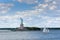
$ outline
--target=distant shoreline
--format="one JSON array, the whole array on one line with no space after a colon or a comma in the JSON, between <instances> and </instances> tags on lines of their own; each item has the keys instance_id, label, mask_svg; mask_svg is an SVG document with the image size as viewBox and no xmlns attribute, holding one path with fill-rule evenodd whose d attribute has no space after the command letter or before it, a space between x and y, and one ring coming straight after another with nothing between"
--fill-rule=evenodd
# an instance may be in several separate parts
<instances>
[{"instance_id":1,"label":"distant shoreline","mask_svg":"<svg viewBox=\"0 0 60 40\"><path fill-rule=\"evenodd\" d=\"M43 30L43 28L33 27L23 27L25 28L21 30L17 28L0 28L0 30L7 30L16 31L38 31ZM54 30L60 30L60 28L49 28L47 29ZM25 29L26 29L27 30L25 30Z\"/></svg>"}]
</instances>

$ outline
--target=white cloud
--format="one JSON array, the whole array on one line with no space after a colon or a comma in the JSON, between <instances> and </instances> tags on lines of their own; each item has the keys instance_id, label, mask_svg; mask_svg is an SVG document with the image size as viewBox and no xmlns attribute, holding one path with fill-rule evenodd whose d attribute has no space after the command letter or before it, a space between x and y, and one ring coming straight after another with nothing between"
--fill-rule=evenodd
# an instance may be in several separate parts
<instances>
[{"instance_id":1,"label":"white cloud","mask_svg":"<svg viewBox=\"0 0 60 40\"><path fill-rule=\"evenodd\" d=\"M56 6L52 5L54 6L50 6L49 9L52 10L56 9Z\"/></svg>"},{"instance_id":2,"label":"white cloud","mask_svg":"<svg viewBox=\"0 0 60 40\"><path fill-rule=\"evenodd\" d=\"M33 18L31 17L30 17L25 20L28 22L32 22Z\"/></svg>"},{"instance_id":3,"label":"white cloud","mask_svg":"<svg viewBox=\"0 0 60 40\"><path fill-rule=\"evenodd\" d=\"M56 6L58 5L56 5L58 2L51 0L47 0L46 3L41 4L37 3L39 4L36 6L35 5L35 10L29 10L21 12L19 10L18 15L20 15L25 18L26 17L32 17L30 16L34 15L32 16L37 15L39 18L43 18L41 20L43 21L39 23L39 22L36 24L35 22L34 25L39 26L37 25L43 26L47 25L45 26L50 27L54 26L53 27L55 26L56 28L58 26L59 28L60 24L59 26L60 22L60 17L55 17L57 18L48 16L40 15L42 11L43 12L46 10L52 10L52 11L56 9L57 7ZM52 13L53 17L55 14ZM30 21L33 19L28 19ZM47 13L46 15L48 15ZM47 9L48 8L50 9ZM38 15L39 15L40 16L38 16ZM38 18L38 20L39 20L39 19Z\"/></svg>"},{"instance_id":4,"label":"white cloud","mask_svg":"<svg viewBox=\"0 0 60 40\"><path fill-rule=\"evenodd\" d=\"M50 27L51 29L52 27L56 27L56 28L60 27L60 17L49 17L49 16L42 16L42 15L37 16L40 18L40 20L42 20L40 23L39 22L37 24L34 25L39 26L39 27L45 27L46 26L46 27ZM39 20L39 19L38 20Z\"/></svg>"},{"instance_id":5,"label":"white cloud","mask_svg":"<svg viewBox=\"0 0 60 40\"><path fill-rule=\"evenodd\" d=\"M9 11L7 10L1 10L0 13L7 13Z\"/></svg>"},{"instance_id":6,"label":"white cloud","mask_svg":"<svg viewBox=\"0 0 60 40\"><path fill-rule=\"evenodd\" d=\"M53 1L53 4L57 4L56 1Z\"/></svg>"},{"instance_id":7,"label":"white cloud","mask_svg":"<svg viewBox=\"0 0 60 40\"><path fill-rule=\"evenodd\" d=\"M7 3L0 3L0 13L7 13L10 9L13 5L14 7L14 5L10 3L11 4Z\"/></svg>"},{"instance_id":8,"label":"white cloud","mask_svg":"<svg viewBox=\"0 0 60 40\"><path fill-rule=\"evenodd\" d=\"M59 3L55 0L45 0L45 2L48 6L46 7L50 9L48 10L53 10L57 9L57 3Z\"/></svg>"},{"instance_id":9,"label":"white cloud","mask_svg":"<svg viewBox=\"0 0 60 40\"><path fill-rule=\"evenodd\" d=\"M49 2L53 0L44 0L45 2Z\"/></svg>"},{"instance_id":10,"label":"white cloud","mask_svg":"<svg viewBox=\"0 0 60 40\"><path fill-rule=\"evenodd\" d=\"M23 2L29 4L33 4L38 3L38 0L16 0L21 3Z\"/></svg>"},{"instance_id":11,"label":"white cloud","mask_svg":"<svg viewBox=\"0 0 60 40\"><path fill-rule=\"evenodd\" d=\"M49 2L49 0L45 0L45 2Z\"/></svg>"},{"instance_id":12,"label":"white cloud","mask_svg":"<svg viewBox=\"0 0 60 40\"><path fill-rule=\"evenodd\" d=\"M27 18L26 20L29 22L31 21L32 22L33 19L32 16L35 16L35 17L38 16L39 18L41 18L42 22L39 21L39 22L38 21L39 19L37 19L37 21L38 23L36 24L36 23L34 23L33 25L36 25L37 27L39 24L40 26L44 26L47 25L47 26L54 26L55 25L57 27L57 26L60 26L59 24L60 24L60 17L54 18L54 17L44 16L44 15L40 15L41 14L41 12L44 12L49 7L49 10L54 10L56 8L56 4L58 3L56 1L53 1L52 3L49 4L48 2L51 2L49 0L46 0L47 3L40 4L38 3L38 5L35 8L34 10L26 10L26 11L17 11L15 15L12 15L12 16L0 16L0 27L7 26L8 27L9 26L9 27L13 27L13 26L16 27L19 26L20 23L18 19L21 17L24 18L24 19ZM0 9L2 13L5 13L9 11L11 7L13 6L13 4L2 4L0 3ZM16 0L20 2L28 3L28 4L33 4L39 2L37 0ZM30 24L26 22L25 24L27 25L27 24ZM36 20L34 21L35 22ZM59 11L58 11L59 12ZM46 14L47 15L47 14ZM36 16L35 15L36 15ZM38 15L39 15L39 16ZM31 25L32 26L32 25Z\"/></svg>"},{"instance_id":13,"label":"white cloud","mask_svg":"<svg viewBox=\"0 0 60 40\"><path fill-rule=\"evenodd\" d=\"M19 15L21 17L29 17L40 14L42 11L42 9L38 9L34 10L30 10L24 11L20 12L22 11L18 11L17 10L16 15Z\"/></svg>"},{"instance_id":14,"label":"white cloud","mask_svg":"<svg viewBox=\"0 0 60 40\"><path fill-rule=\"evenodd\" d=\"M58 4L60 4L60 0L53 0Z\"/></svg>"},{"instance_id":15,"label":"white cloud","mask_svg":"<svg viewBox=\"0 0 60 40\"><path fill-rule=\"evenodd\" d=\"M0 28L4 28L9 27L7 28L11 27L9 28L13 27L11 28L15 27L19 27L20 22L19 21L18 19L20 19L16 16L18 15L13 15L15 16L0 16Z\"/></svg>"},{"instance_id":16,"label":"white cloud","mask_svg":"<svg viewBox=\"0 0 60 40\"><path fill-rule=\"evenodd\" d=\"M55 10L57 7L56 3L57 5L56 1L49 0L51 1L47 0L48 1L50 2L42 3L43 4L38 3L38 5L34 7L37 9L43 9L43 11L48 10Z\"/></svg>"},{"instance_id":17,"label":"white cloud","mask_svg":"<svg viewBox=\"0 0 60 40\"><path fill-rule=\"evenodd\" d=\"M37 15L44 11L48 8L50 9L48 10L52 10L56 9L56 4L55 6L56 2L57 1L48 0L44 0L47 1L49 1L49 2L42 4L37 3L39 4L33 8L35 8L35 10L29 10L21 12L18 11L17 14L19 14L22 18L22 16L26 17L24 16L31 16L31 13L33 15ZM28 2L33 1L37 1L35 0L27 0L29 1L25 0L18 0L18 1L23 2L27 1L26 2L30 1ZM52 3L50 2L51 1L52 1Z\"/></svg>"},{"instance_id":18,"label":"white cloud","mask_svg":"<svg viewBox=\"0 0 60 40\"><path fill-rule=\"evenodd\" d=\"M42 7L45 8L49 5L47 4L43 4Z\"/></svg>"},{"instance_id":19,"label":"white cloud","mask_svg":"<svg viewBox=\"0 0 60 40\"><path fill-rule=\"evenodd\" d=\"M6 7L4 6L9 7L13 6L13 4L11 3L0 3L0 7L4 7L2 6Z\"/></svg>"},{"instance_id":20,"label":"white cloud","mask_svg":"<svg viewBox=\"0 0 60 40\"><path fill-rule=\"evenodd\" d=\"M44 9L49 5L47 4L38 4L38 5L34 7L37 9Z\"/></svg>"}]
</instances>

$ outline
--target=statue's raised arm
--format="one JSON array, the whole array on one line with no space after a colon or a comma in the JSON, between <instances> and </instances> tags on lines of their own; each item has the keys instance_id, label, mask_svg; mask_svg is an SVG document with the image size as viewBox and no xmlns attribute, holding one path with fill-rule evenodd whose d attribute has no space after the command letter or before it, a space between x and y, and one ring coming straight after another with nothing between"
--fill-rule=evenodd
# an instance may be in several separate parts
<instances>
[{"instance_id":1,"label":"statue's raised arm","mask_svg":"<svg viewBox=\"0 0 60 40\"><path fill-rule=\"evenodd\" d=\"M23 24L23 20L24 19L20 18L21 22L21 24Z\"/></svg>"}]
</instances>

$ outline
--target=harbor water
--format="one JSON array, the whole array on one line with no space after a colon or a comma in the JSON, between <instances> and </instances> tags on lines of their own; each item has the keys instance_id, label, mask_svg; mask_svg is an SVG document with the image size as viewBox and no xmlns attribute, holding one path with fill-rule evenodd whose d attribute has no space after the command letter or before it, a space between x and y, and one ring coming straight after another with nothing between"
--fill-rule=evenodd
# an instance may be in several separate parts
<instances>
[{"instance_id":1,"label":"harbor water","mask_svg":"<svg viewBox=\"0 0 60 40\"><path fill-rule=\"evenodd\" d=\"M4 31L0 30L0 40L60 40L60 30L49 30L51 31L47 33L43 33L42 31Z\"/></svg>"}]
</instances>

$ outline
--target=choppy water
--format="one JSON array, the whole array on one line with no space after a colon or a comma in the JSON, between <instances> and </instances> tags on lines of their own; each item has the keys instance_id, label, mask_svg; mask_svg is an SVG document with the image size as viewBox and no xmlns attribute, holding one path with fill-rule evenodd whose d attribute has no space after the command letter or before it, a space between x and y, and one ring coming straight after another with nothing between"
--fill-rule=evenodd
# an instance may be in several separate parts
<instances>
[{"instance_id":1,"label":"choppy water","mask_svg":"<svg viewBox=\"0 0 60 40\"><path fill-rule=\"evenodd\" d=\"M60 40L60 30L50 30L50 32L48 33L44 33L41 31L15 31L17 32L9 31L0 31L0 40Z\"/></svg>"}]
</instances>

